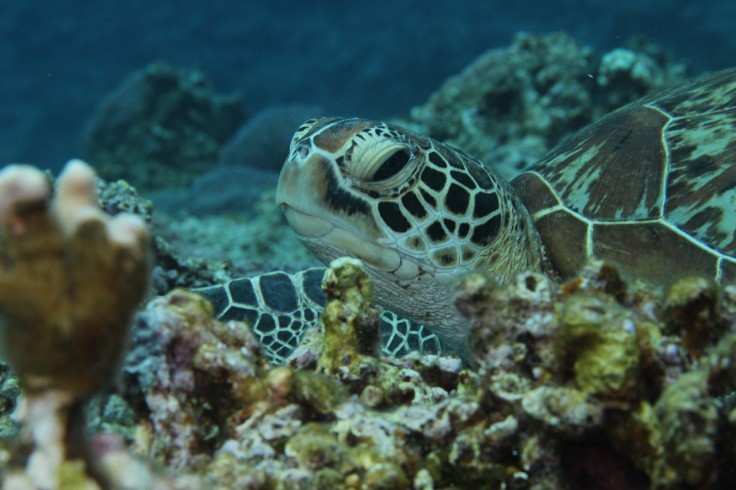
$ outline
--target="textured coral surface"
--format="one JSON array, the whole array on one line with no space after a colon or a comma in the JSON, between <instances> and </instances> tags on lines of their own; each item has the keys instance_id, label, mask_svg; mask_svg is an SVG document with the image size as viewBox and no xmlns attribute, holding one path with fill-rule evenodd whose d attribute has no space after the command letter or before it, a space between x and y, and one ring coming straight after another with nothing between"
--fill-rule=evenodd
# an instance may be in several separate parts
<instances>
[{"instance_id":1,"label":"textured coral surface","mask_svg":"<svg viewBox=\"0 0 736 490\"><path fill-rule=\"evenodd\" d=\"M151 302L135 324L131 353L124 366L122 397L105 398L108 407L124 405L132 414L128 438L131 450L174 468L192 473L214 488L498 488L655 488L724 487L734 480L731 464L734 430L733 402L736 331L736 289L685 278L666 295L634 282L624 281L612 265L592 261L579 277L559 286L540 274L523 274L503 289L484 276L471 276L461 284L455 301L471 325L471 340L477 365L471 370L455 359L430 356L390 359L371 356L370 340L375 320L368 277L350 261L330 268L324 287L331 302L311 344L314 356L303 352L284 366L270 367L246 327L237 323L220 324L210 319L207 305L193 294L177 291ZM709 339L706 344L687 341L694 327ZM707 311L707 328L698 318Z\"/></svg>"}]
</instances>

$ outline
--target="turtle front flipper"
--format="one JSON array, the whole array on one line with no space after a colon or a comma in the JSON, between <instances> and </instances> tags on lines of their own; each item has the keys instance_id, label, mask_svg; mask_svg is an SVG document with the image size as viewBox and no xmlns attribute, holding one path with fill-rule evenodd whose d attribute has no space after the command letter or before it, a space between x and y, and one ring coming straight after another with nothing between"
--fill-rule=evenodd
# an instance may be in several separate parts
<instances>
[{"instance_id":1,"label":"turtle front flipper","mask_svg":"<svg viewBox=\"0 0 736 490\"><path fill-rule=\"evenodd\" d=\"M442 346L438 337L431 330L424 326L402 317L388 310L384 310L381 315L381 353L386 356L401 357L415 351L424 354L442 354L445 350Z\"/></svg>"},{"instance_id":2,"label":"turtle front flipper","mask_svg":"<svg viewBox=\"0 0 736 490\"><path fill-rule=\"evenodd\" d=\"M214 316L221 321L237 320L248 322L272 363L281 365L300 344L306 331L317 326L325 305L325 300L321 285L325 268L311 268L294 274L274 272L252 277L237 278L221 285L217 285L194 290L211 302L214 308ZM430 354L439 354L442 350L439 339L425 327L385 310L381 316L381 353L386 356L401 357L413 351Z\"/></svg>"},{"instance_id":3,"label":"turtle front flipper","mask_svg":"<svg viewBox=\"0 0 736 490\"><path fill-rule=\"evenodd\" d=\"M293 274L282 272L274 272L252 277L237 278L221 285L212 286L195 290L213 303L216 319L223 321L235 320L248 322L273 364L281 364L298 347L306 330L316 325L324 308L325 300L320 286L325 268L312 268Z\"/></svg>"}]
</instances>

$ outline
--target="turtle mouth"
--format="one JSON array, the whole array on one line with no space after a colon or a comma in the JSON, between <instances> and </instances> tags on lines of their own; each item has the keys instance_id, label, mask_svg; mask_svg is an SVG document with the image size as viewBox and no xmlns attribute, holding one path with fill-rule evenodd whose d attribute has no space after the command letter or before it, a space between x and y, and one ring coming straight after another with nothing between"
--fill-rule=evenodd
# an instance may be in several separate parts
<instances>
[{"instance_id":1,"label":"turtle mouth","mask_svg":"<svg viewBox=\"0 0 736 490\"><path fill-rule=\"evenodd\" d=\"M281 203L279 206L291 228L298 234L300 238L317 239L328 234L337 227L325 219L315 216L299 210L285 203Z\"/></svg>"},{"instance_id":2,"label":"turtle mouth","mask_svg":"<svg viewBox=\"0 0 736 490\"><path fill-rule=\"evenodd\" d=\"M325 218L320 217L299 210L287 204L282 202L280 206L287 221L291 227L297 234L301 240L311 248L315 245L317 249L326 247L338 251L338 256L349 255L358 258L371 267L378 270L392 272L398 269L402 263L402 258L397 251L380 245L364 237L359 236Z\"/></svg>"}]
</instances>

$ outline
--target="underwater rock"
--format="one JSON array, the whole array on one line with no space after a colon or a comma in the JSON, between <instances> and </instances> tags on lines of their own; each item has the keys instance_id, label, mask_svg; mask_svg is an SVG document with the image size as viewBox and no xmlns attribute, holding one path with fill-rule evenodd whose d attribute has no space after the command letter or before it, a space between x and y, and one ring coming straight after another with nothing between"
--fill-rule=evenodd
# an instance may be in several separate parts
<instances>
[{"instance_id":1,"label":"underwater rock","mask_svg":"<svg viewBox=\"0 0 736 490\"><path fill-rule=\"evenodd\" d=\"M278 179L278 172L243 166L228 165L209 170L196 177L186 189L171 189L149 194L156 205L157 210L175 217L186 216L204 216L221 214L240 215L256 214L256 206L262 194L276 187ZM275 208L272 202L270 207Z\"/></svg>"},{"instance_id":2,"label":"underwater rock","mask_svg":"<svg viewBox=\"0 0 736 490\"><path fill-rule=\"evenodd\" d=\"M639 389L641 353L639 348L644 343L639 333L642 329L653 328L637 315L620 305L611 297L587 294L575 294L565 300L559 313L560 325L556 340L559 351L559 361L562 368L572 370L576 386L584 392L608 398L635 398Z\"/></svg>"},{"instance_id":3,"label":"underwater rock","mask_svg":"<svg viewBox=\"0 0 736 490\"><path fill-rule=\"evenodd\" d=\"M667 329L671 332L681 336L683 345L694 358L698 358L702 350L723 334L726 326L719 318L721 303L721 293L715 282L710 279L698 277L687 277L677 281L668 289L665 299L664 307L667 320Z\"/></svg>"},{"instance_id":4,"label":"underwater rock","mask_svg":"<svg viewBox=\"0 0 736 490\"><path fill-rule=\"evenodd\" d=\"M252 118L248 119L232 138L226 143L219 155L219 161L221 165L230 166L248 166L266 171L279 172L289 150L289 145L294 132L301 124L309 119L321 117L327 115L322 107L314 105L302 104L284 104L269 107L255 114Z\"/></svg>"},{"instance_id":5,"label":"underwater rock","mask_svg":"<svg viewBox=\"0 0 736 490\"><path fill-rule=\"evenodd\" d=\"M647 94L675 85L685 79L688 74L688 68L686 64L679 60L671 53L645 36L632 36L623 47L614 49L603 54L600 58L597 73L596 81L598 88L598 94L604 109L610 111Z\"/></svg>"},{"instance_id":6,"label":"underwater rock","mask_svg":"<svg viewBox=\"0 0 736 490\"><path fill-rule=\"evenodd\" d=\"M597 83L606 99L606 106L613 109L621 106L625 103L636 99L652 91L663 88L667 85L663 67L657 65L655 61L645 53L639 53L628 49L618 48L603 54L598 69Z\"/></svg>"},{"instance_id":7,"label":"underwater rock","mask_svg":"<svg viewBox=\"0 0 736 490\"><path fill-rule=\"evenodd\" d=\"M195 300L189 296L157 300L149 306L137 328L145 327L133 339L150 337L146 332L172 328L190 340L184 343L191 349L166 347L133 349L135 359L145 360L146 367L136 370L139 380L155 380L160 372L176 373L185 380L186 392L179 395L171 384L160 387L178 400L174 405L163 403L188 413L202 397L188 389L201 383L204 388L217 380L230 380L218 388L207 387L208 400L219 400L218 409L208 408L211 414L219 413L221 418L220 433L206 447L217 447L203 472L211 482L231 487L270 488L293 485L305 488L409 488L416 472L422 469L422 453L433 446L428 441L447 441L458 428L471 423L479 415L479 404L473 400L450 400L450 389L467 391L472 383L459 380L463 376L460 363L449 359L413 356L383 361L375 356L377 339L362 346L362 335L352 335L341 328L356 327L360 333L359 319L371 319L377 314L370 303L370 279L355 260L342 260L326 273L324 284L325 296L335 304L336 318L325 317L328 328L318 330L321 345L327 345L330 337L345 333L350 342L340 339L344 352L327 349L320 355L323 373L283 366L264 370L228 372L239 363L232 360L207 373L194 362L187 362L194 354L183 356L177 369L161 369L160 353L198 351L205 345L216 345L220 353L232 340L208 341L210 335L223 327L212 321L199 333L192 327L205 319L197 320L199 308L179 310L177 304L185 305ZM163 434L193 434L197 427L181 427ZM190 422L208 426L211 419L202 412ZM256 350L243 355L252 362L266 362ZM342 354L358 360L359 369L352 370ZM149 428L147 439L154 440L160 436ZM182 453L192 460L200 460L185 449ZM157 341L143 341L140 346L157 345ZM139 393L151 393L151 388L141 387ZM239 355L240 349L232 349L233 355ZM431 480L424 471L423 481ZM166 420L175 420L173 412Z\"/></svg>"},{"instance_id":8,"label":"underwater rock","mask_svg":"<svg viewBox=\"0 0 736 490\"><path fill-rule=\"evenodd\" d=\"M585 392L579 390L563 387L541 386L524 394L521 400L521 405L525 413L535 420L543 423L549 430L561 432L567 436L577 435L601 426L603 418L603 405L594 399L587 396Z\"/></svg>"},{"instance_id":9,"label":"underwater rock","mask_svg":"<svg viewBox=\"0 0 736 490\"><path fill-rule=\"evenodd\" d=\"M124 180L119 180L112 182L108 182L98 178L97 183L97 189L100 208L106 213L112 216L122 213L127 213L134 214L142 218L147 224L151 224L154 208L153 203L149 199L142 197L134 187Z\"/></svg>"},{"instance_id":10,"label":"underwater rock","mask_svg":"<svg viewBox=\"0 0 736 490\"><path fill-rule=\"evenodd\" d=\"M722 305L701 318L722 325L705 343L696 364L688 358L680 328L667 327L666 295L628 284L612 264L591 260L579 276L560 286L541 274L523 273L503 288L484 275L470 276L461 282L456 302L469 321L478 371L465 368L459 359L415 354L398 359L377 357L370 279L357 261L345 260L335 262L324 280L325 296L337 306L324 318L325 328L314 329L309 354L287 366L271 367L246 324L211 320L208 304L195 294L179 290L151 301L135 322L130 351L124 365L121 388L101 415L99 426L118 432L129 449L177 472L177 489L196 482L209 487L266 489L291 488L345 489L505 487L519 489L585 488L605 479L605 488L678 488L686 486L727 485L736 432L734 403L728 399L736 387L736 326L733 321L736 293L717 292ZM696 295L682 294L676 304L687 312L681 318L696 318L704 310ZM115 447L106 451L112 461L123 456ZM687 290L703 291L695 281Z\"/></svg>"},{"instance_id":11,"label":"underwater rock","mask_svg":"<svg viewBox=\"0 0 736 490\"><path fill-rule=\"evenodd\" d=\"M516 35L510 47L491 50L481 55L459 74L450 78L421 106L413 108L407 121L412 129L461 148L510 178L538 159L566 135L590 122L593 116L589 74L592 70L592 52L564 33L537 35L522 33Z\"/></svg>"},{"instance_id":12,"label":"underwater rock","mask_svg":"<svg viewBox=\"0 0 736 490\"><path fill-rule=\"evenodd\" d=\"M244 118L241 96L237 94L222 96L213 94L206 79L201 73L180 71L162 63L154 63L131 75L113 92L103 100L89 121L86 133L86 155L106 180L124 179L144 191L187 186L200 173L215 166L221 146L231 137Z\"/></svg>"},{"instance_id":13,"label":"underwater rock","mask_svg":"<svg viewBox=\"0 0 736 490\"><path fill-rule=\"evenodd\" d=\"M514 372L528 363L532 357L537 357L535 376L542 378L548 375L548 367L554 363L554 334L559 326L554 311L554 298L555 286L548 277L537 273L524 273L516 276L507 287L500 287L486 274L472 274L460 281L455 297L455 303L460 313L470 320L469 344L478 364L480 375L487 375L499 370L506 372Z\"/></svg>"},{"instance_id":14,"label":"underwater rock","mask_svg":"<svg viewBox=\"0 0 736 490\"><path fill-rule=\"evenodd\" d=\"M608 469L608 480L642 488L648 478L654 488L711 487L736 479L727 461L734 456L731 449L736 432L733 426L736 350L736 325L733 315L732 287L721 288L709 279L685 278L663 293L637 282L630 287L613 264L591 259L579 276L559 286L529 274L520 274L514 282L502 288L482 275L472 275L461 282L455 299L460 311L470 319L470 338L481 378L478 385L488 392L496 411L513 414L527 433L528 441L545 441L545 450L541 453L528 442L516 451L544 464L528 463L530 479L553 461L565 461L557 475L563 481L574 473L580 481L596 481L592 462ZM581 454L566 460L564 454Z\"/></svg>"}]
</instances>

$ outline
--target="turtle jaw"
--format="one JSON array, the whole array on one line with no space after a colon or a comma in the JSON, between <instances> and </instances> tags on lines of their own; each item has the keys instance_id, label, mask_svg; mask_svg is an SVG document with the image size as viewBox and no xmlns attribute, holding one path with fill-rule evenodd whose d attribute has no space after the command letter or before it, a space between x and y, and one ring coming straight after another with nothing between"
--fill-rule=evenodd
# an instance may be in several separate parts
<instances>
[{"instance_id":1,"label":"turtle jaw","mask_svg":"<svg viewBox=\"0 0 736 490\"><path fill-rule=\"evenodd\" d=\"M301 211L285 203L281 203L280 206L288 223L297 234L302 242L324 262L328 262L340 256L349 255L360 259L368 266L379 271L393 272L400 268L402 260L397 251L382 246L339 226L325 219Z\"/></svg>"},{"instance_id":2,"label":"turtle jaw","mask_svg":"<svg viewBox=\"0 0 736 490\"><path fill-rule=\"evenodd\" d=\"M294 230L301 239L319 239L324 237L337 228L325 219L320 218L301 211L285 203L280 203L279 206L290 227Z\"/></svg>"}]
</instances>

